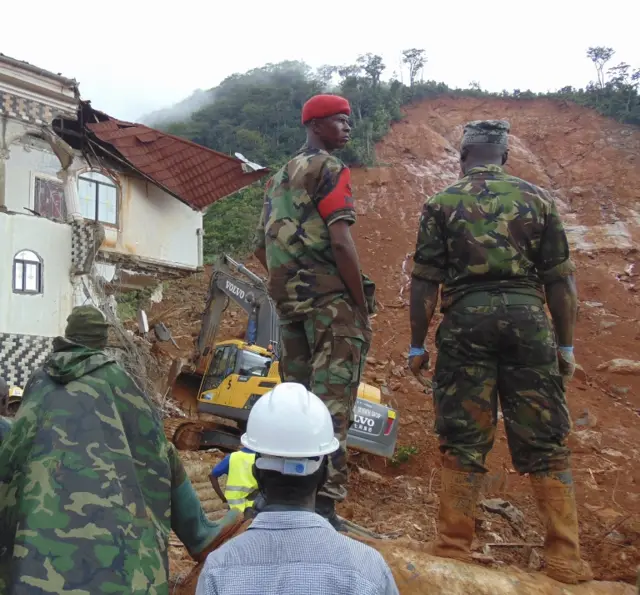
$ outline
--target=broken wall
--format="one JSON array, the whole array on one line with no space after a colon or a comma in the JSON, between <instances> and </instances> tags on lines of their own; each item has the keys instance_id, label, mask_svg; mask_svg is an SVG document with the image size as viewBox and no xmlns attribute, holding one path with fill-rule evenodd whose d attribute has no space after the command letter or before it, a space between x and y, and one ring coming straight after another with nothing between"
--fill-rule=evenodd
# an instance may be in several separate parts
<instances>
[{"instance_id":1,"label":"broken wall","mask_svg":"<svg viewBox=\"0 0 640 595\"><path fill-rule=\"evenodd\" d=\"M194 210L154 185L140 178L119 174L121 193L119 227L106 226L106 237L101 249L105 252L116 252L156 264L194 270L202 266L201 232L202 224L202 213Z\"/></svg>"}]
</instances>

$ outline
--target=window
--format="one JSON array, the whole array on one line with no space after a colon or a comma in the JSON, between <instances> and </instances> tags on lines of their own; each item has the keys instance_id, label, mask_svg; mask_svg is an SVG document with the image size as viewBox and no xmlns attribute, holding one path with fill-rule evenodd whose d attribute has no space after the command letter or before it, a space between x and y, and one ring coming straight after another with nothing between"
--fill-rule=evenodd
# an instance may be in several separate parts
<instances>
[{"instance_id":1,"label":"window","mask_svg":"<svg viewBox=\"0 0 640 595\"><path fill-rule=\"evenodd\" d=\"M267 376L272 363L271 358L262 356L247 350L242 350L237 366L237 373L241 375L247 376L251 375L264 377Z\"/></svg>"},{"instance_id":2,"label":"window","mask_svg":"<svg viewBox=\"0 0 640 595\"><path fill-rule=\"evenodd\" d=\"M64 191L64 187L62 183L52 179L36 176L34 180L34 210L42 216L51 219L66 220L66 209Z\"/></svg>"},{"instance_id":3,"label":"window","mask_svg":"<svg viewBox=\"0 0 640 595\"><path fill-rule=\"evenodd\" d=\"M113 180L102 174L94 171L89 171L79 176L78 185L78 194L80 205L80 211L83 217L87 219L93 220L112 225L117 225L117 215L118 189Z\"/></svg>"},{"instance_id":4,"label":"window","mask_svg":"<svg viewBox=\"0 0 640 595\"><path fill-rule=\"evenodd\" d=\"M28 293L35 294L42 293L42 263L39 257L32 251L24 250L15 255L14 262L13 289L17 293Z\"/></svg>"},{"instance_id":5,"label":"window","mask_svg":"<svg viewBox=\"0 0 640 595\"><path fill-rule=\"evenodd\" d=\"M201 389L202 392L213 388L217 388L228 375L234 372L237 355L237 347L233 345L217 347L215 355L207 371Z\"/></svg>"}]
</instances>

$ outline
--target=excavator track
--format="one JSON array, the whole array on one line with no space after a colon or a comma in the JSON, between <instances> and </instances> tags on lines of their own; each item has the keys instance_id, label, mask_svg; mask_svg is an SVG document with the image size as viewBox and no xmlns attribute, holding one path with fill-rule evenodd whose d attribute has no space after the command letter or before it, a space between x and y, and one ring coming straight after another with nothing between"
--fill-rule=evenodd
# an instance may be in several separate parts
<instances>
[{"instance_id":1,"label":"excavator track","mask_svg":"<svg viewBox=\"0 0 640 595\"><path fill-rule=\"evenodd\" d=\"M204 422L200 421L184 422L184 421L175 428L171 437L167 436L170 441L175 445L178 450L185 450L194 451L215 448L225 452L232 452L240 448L240 437L242 433L240 429L230 426L213 422Z\"/></svg>"}]
</instances>

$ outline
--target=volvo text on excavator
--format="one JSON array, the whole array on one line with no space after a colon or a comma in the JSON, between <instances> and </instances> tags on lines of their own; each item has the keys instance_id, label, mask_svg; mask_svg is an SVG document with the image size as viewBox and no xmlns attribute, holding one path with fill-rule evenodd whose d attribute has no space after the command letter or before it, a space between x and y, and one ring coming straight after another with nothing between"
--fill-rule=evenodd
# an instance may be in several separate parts
<instances>
[{"instance_id":1,"label":"volvo text on excavator","mask_svg":"<svg viewBox=\"0 0 640 595\"><path fill-rule=\"evenodd\" d=\"M202 324L192 358L174 360L169 375L169 387L197 390L197 413L207 413L236 424L200 420L179 422L170 430L172 442L180 449L195 450L216 447L225 450L239 449L239 438L244 430L250 409L259 397L281 382L279 371L279 321L273 301L269 298L264 280L240 263L225 255L218 260L212 276ZM349 448L386 457L393 457L398 429L397 412L382 404L380 389L361 382L359 388L347 441ZM216 337L222 316L231 301L247 312L248 322L244 340L227 340L216 343Z\"/></svg>"}]
</instances>

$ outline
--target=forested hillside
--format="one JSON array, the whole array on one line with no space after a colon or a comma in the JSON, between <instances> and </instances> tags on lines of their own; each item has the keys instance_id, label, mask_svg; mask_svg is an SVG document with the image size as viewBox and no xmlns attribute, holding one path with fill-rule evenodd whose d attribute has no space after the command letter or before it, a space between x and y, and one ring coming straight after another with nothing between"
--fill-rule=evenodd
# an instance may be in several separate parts
<instances>
[{"instance_id":1,"label":"forested hillside","mask_svg":"<svg viewBox=\"0 0 640 595\"><path fill-rule=\"evenodd\" d=\"M445 84L423 79L429 65L424 50L414 48L403 51L406 70L403 83L395 72L388 82L382 80L386 67L381 57L370 53L360 56L355 64L343 66L327 65L313 71L306 63L291 61L266 65L243 74L230 76L209 92L210 103L192 113L187 119L167 124L167 109L163 114L164 124L157 122L166 131L229 154L239 152L252 161L273 167L279 166L303 143L305 134L299 119L302 105L311 96L320 92L336 92L348 98L352 107L352 140L339 156L351 166L372 165L376 160L374 145L386 135L391 124L402 119L402 107L420 100L445 95L479 97L499 97L527 101L540 97L576 102L625 123L640 125L640 70L623 63L609 67L615 55L613 48L593 47L588 49L586 57L594 62L597 80L580 89L565 87L555 92L539 93L517 89L494 94L483 90L475 82L465 89L452 89ZM223 250L242 256L250 247L261 204L261 191L258 185L212 205L205 217L205 256L208 262Z\"/></svg>"}]
</instances>

